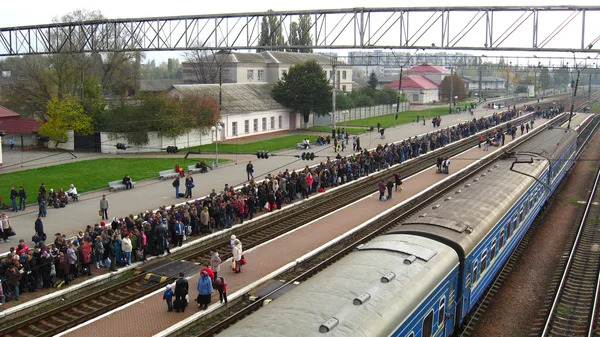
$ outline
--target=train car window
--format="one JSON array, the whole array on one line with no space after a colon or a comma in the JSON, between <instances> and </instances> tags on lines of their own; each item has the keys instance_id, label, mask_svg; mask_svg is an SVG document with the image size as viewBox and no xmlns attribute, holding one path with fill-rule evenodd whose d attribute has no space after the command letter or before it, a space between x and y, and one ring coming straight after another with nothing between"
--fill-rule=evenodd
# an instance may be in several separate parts
<instances>
[{"instance_id":1,"label":"train car window","mask_svg":"<svg viewBox=\"0 0 600 337\"><path fill-rule=\"evenodd\" d=\"M519 225L517 215L514 215L513 220L514 228L515 228Z\"/></svg>"},{"instance_id":2,"label":"train car window","mask_svg":"<svg viewBox=\"0 0 600 337\"><path fill-rule=\"evenodd\" d=\"M493 240L492 241L490 251L490 261L494 259L496 254L496 239L495 239Z\"/></svg>"},{"instance_id":3,"label":"train car window","mask_svg":"<svg viewBox=\"0 0 600 337\"><path fill-rule=\"evenodd\" d=\"M504 243L504 230L502 230L500 234L499 240L499 244L498 246L500 251L503 247Z\"/></svg>"},{"instance_id":4,"label":"train car window","mask_svg":"<svg viewBox=\"0 0 600 337\"><path fill-rule=\"evenodd\" d=\"M487 251L485 251L482 253L480 267L481 269L481 273L485 273L484 272L487 266L487 255L488 255Z\"/></svg>"},{"instance_id":5,"label":"train car window","mask_svg":"<svg viewBox=\"0 0 600 337\"><path fill-rule=\"evenodd\" d=\"M478 261L474 261L473 267L473 271L472 273L473 275L472 280L473 278L473 283L476 283L478 279Z\"/></svg>"},{"instance_id":6,"label":"train car window","mask_svg":"<svg viewBox=\"0 0 600 337\"><path fill-rule=\"evenodd\" d=\"M514 219L511 224L512 224L512 232L514 233L516 230L518 224L516 220L517 219Z\"/></svg>"},{"instance_id":7,"label":"train car window","mask_svg":"<svg viewBox=\"0 0 600 337\"><path fill-rule=\"evenodd\" d=\"M442 326L444 324L445 310L445 298L442 298L440 301L438 313L438 326Z\"/></svg>"},{"instance_id":8,"label":"train car window","mask_svg":"<svg viewBox=\"0 0 600 337\"><path fill-rule=\"evenodd\" d=\"M414 337L414 332L412 332L408 335L406 336L408 337Z\"/></svg>"},{"instance_id":9,"label":"train car window","mask_svg":"<svg viewBox=\"0 0 600 337\"><path fill-rule=\"evenodd\" d=\"M425 337L431 337L433 332L433 325L434 313L432 309L425 318L423 322L422 332L422 336Z\"/></svg>"},{"instance_id":10,"label":"train car window","mask_svg":"<svg viewBox=\"0 0 600 337\"><path fill-rule=\"evenodd\" d=\"M507 241L511 236L512 235L511 228L511 224L510 222L506 225Z\"/></svg>"},{"instance_id":11,"label":"train car window","mask_svg":"<svg viewBox=\"0 0 600 337\"><path fill-rule=\"evenodd\" d=\"M521 206L519 210L519 223L522 223L523 221L523 206Z\"/></svg>"}]
</instances>

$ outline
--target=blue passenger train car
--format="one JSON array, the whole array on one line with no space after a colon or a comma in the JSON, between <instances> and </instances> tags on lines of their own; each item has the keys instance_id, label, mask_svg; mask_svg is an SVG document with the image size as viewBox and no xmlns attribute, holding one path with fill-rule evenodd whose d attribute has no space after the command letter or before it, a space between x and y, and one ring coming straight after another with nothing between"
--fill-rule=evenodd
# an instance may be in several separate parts
<instances>
[{"instance_id":1,"label":"blue passenger train car","mask_svg":"<svg viewBox=\"0 0 600 337\"><path fill-rule=\"evenodd\" d=\"M576 147L576 133L570 130L555 128L544 130L516 149L513 157L494 162L469 181L446 195L441 196L424 210L390 231L366 244L325 270L225 331L218 336L377 336L412 337L450 336L482 296L573 163Z\"/></svg>"}]
</instances>

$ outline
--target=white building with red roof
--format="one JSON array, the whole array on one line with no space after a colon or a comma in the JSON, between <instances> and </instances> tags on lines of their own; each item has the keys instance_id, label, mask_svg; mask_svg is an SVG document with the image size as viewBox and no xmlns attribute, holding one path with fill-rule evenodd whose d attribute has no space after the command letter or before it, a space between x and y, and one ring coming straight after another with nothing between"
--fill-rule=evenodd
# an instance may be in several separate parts
<instances>
[{"instance_id":1,"label":"white building with red roof","mask_svg":"<svg viewBox=\"0 0 600 337\"><path fill-rule=\"evenodd\" d=\"M414 76L410 75L403 77L401 85L402 92L405 94L410 103L421 104L431 103L434 101L438 100L439 94L439 86L424 76ZM396 80L384 86L384 88L389 88L398 90L399 84L399 80Z\"/></svg>"},{"instance_id":2,"label":"white building with red roof","mask_svg":"<svg viewBox=\"0 0 600 337\"><path fill-rule=\"evenodd\" d=\"M401 86L401 91L406 95L409 102L415 104L426 104L439 100L439 86L440 84L446 76L450 75L450 71L441 67L429 64L424 64L413 67L405 72L406 76L403 76ZM396 80L382 87L389 88L398 90L400 80Z\"/></svg>"},{"instance_id":3,"label":"white building with red roof","mask_svg":"<svg viewBox=\"0 0 600 337\"><path fill-rule=\"evenodd\" d=\"M429 64L421 64L410 69L405 72L409 75L416 76L422 76L439 85L440 85L443 80L446 76L450 75L450 71L442 67Z\"/></svg>"}]
</instances>

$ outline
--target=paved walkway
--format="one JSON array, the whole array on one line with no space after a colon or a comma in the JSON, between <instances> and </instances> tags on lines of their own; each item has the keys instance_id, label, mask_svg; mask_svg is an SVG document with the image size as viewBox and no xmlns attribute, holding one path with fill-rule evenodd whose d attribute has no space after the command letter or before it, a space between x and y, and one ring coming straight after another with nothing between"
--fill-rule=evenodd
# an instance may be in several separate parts
<instances>
[{"instance_id":1,"label":"paved walkway","mask_svg":"<svg viewBox=\"0 0 600 337\"><path fill-rule=\"evenodd\" d=\"M171 184L171 180L162 181L157 179L139 181L134 190L111 192L103 190L82 194L79 202L71 203L65 208L55 209L49 207L47 217L43 219L46 232L51 239L54 233L58 232L73 236L78 230L102 221L98 215L99 201L105 193L110 205L108 211L109 217L123 217L129 214L137 214L145 210L155 209L161 206L175 204L186 201L182 199L176 199L174 189ZM266 160L258 160L255 155L241 154L220 154L219 158L226 158L232 160L205 174L197 174L193 175L195 182L194 197L202 197L209 194L214 189L221 192L225 184L236 186L246 182L245 164L249 161L253 161L255 172L255 179L263 178L270 173L276 174L287 169L296 169L315 164L329 156L334 157L336 154L331 146L315 146L309 151L318 156L314 161L303 161L292 156L304 151L292 149L278 152L279 156L274 156ZM397 141L419 134L435 131L428 119L427 124L415 123L402 124L393 128L386 128L386 139L382 141L376 131L360 135L362 148L372 148L381 143ZM5 165L11 169L11 162L21 161L21 156L28 160L37 159L40 166L67 162L73 160L81 160L112 156L94 153L88 154L77 153L77 159L70 159L72 155L65 153L39 159L40 154L9 152L4 155ZM22 238L29 241L34 233L34 222L37 216L37 207L29 207L25 212L9 213L13 228L17 234L13 241ZM442 117L442 128L474 118L467 113L446 115ZM498 110L477 109L474 117L489 115ZM14 242L0 244L0 253L7 252ZM343 154L350 155L352 143L348 149ZM165 154L156 154L155 156L169 156ZM140 156L119 154L118 156Z\"/></svg>"}]
</instances>

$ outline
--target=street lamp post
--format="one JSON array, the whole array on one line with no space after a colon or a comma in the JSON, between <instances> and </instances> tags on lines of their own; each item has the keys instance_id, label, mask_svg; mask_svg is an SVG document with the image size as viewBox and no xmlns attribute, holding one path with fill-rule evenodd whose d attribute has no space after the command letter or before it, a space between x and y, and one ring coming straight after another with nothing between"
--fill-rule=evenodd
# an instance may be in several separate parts
<instances>
[{"instance_id":1,"label":"street lamp post","mask_svg":"<svg viewBox=\"0 0 600 337\"><path fill-rule=\"evenodd\" d=\"M420 49L417 49L414 54L411 55L407 60L405 64L400 66L400 70L398 88L398 92L397 105L396 114L394 120L394 128L396 125L396 121L398 117L400 107L402 92L402 86L403 70L404 66L408 65L412 58L416 55L419 50ZM397 62L398 60L393 50L391 48L389 49L393 52L392 53L396 59ZM424 47L423 50L425 50Z\"/></svg>"},{"instance_id":2,"label":"street lamp post","mask_svg":"<svg viewBox=\"0 0 600 337\"><path fill-rule=\"evenodd\" d=\"M219 124L216 125L218 126L213 126L211 127L211 131L215 134L215 138L216 154L216 162L215 164L217 168L218 166L218 135L221 130L222 130L222 126Z\"/></svg>"},{"instance_id":3,"label":"street lamp post","mask_svg":"<svg viewBox=\"0 0 600 337\"><path fill-rule=\"evenodd\" d=\"M454 96L454 106L456 109L456 107L458 96Z\"/></svg>"}]
</instances>

